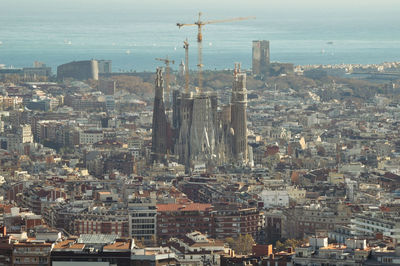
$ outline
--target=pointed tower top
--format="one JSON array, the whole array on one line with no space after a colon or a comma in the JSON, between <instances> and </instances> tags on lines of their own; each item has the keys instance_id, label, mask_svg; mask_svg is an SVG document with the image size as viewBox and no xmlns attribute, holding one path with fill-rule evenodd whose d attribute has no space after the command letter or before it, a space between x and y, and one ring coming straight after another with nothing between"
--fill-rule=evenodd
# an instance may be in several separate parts
<instances>
[{"instance_id":1,"label":"pointed tower top","mask_svg":"<svg viewBox=\"0 0 400 266\"><path fill-rule=\"evenodd\" d=\"M234 66L234 76L236 76L238 72L237 65L237 63L235 63Z\"/></svg>"},{"instance_id":2,"label":"pointed tower top","mask_svg":"<svg viewBox=\"0 0 400 266\"><path fill-rule=\"evenodd\" d=\"M157 68L156 74L156 78L155 83L156 87L162 87L163 85L162 69L161 68Z\"/></svg>"}]
</instances>

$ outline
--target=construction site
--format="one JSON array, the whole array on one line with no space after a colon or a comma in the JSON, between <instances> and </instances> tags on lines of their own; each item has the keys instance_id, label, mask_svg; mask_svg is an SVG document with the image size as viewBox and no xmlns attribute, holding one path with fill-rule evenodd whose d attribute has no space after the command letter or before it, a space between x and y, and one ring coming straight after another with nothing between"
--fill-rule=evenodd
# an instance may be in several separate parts
<instances>
[{"instance_id":1,"label":"construction site","mask_svg":"<svg viewBox=\"0 0 400 266\"><path fill-rule=\"evenodd\" d=\"M242 73L240 63L235 63L232 81L231 100L229 104L219 106L218 96L216 92L202 90L202 70L203 66L202 53L203 48L202 44L203 38L202 29L205 25L254 19L254 17L243 17L221 20L202 21L200 12L197 21L191 24L177 23L178 28L193 26L197 26L197 46L198 50L197 65L197 86L191 86L189 78L189 43L187 39L184 41L185 61L181 63L181 70L184 75L184 87L173 90L171 96L170 77L170 64L174 64L173 60L167 58L155 58L165 64L164 72L158 67L155 83L155 90L152 132L152 162L160 162L164 163L172 159L185 166L186 172L191 172L197 169L208 169L218 166L229 164L244 166L252 163L252 155L247 143L247 125L246 112L247 102L246 73Z\"/></svg>"}]
</instances>

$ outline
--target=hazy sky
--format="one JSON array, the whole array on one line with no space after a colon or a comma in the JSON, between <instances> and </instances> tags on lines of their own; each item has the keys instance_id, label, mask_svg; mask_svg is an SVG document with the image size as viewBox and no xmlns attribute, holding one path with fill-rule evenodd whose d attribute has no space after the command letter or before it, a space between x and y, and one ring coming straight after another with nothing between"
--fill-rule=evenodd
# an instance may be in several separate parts
<instances>
[{"instance_id":1,"label":"hazy sky","mask_svg":"<svg viewBox=\"0 0 400 266\"><path fill-rule=\"evenodd\" d=\"M131 11L148 10L155 13L164 12L170 12L200 10L217 12L232 11L247 13L251 12L256 13L260 13L264 12L269 13L283 10L290 13L305 12L317 14L341 11L347 13L352 12L356 13L369 12L379 13L380 12L400 12L400 0L243 0L239 1L235 0L0 0L1 7L0 12L6 14L22 12L36 12L63 11L67 12L80 10L85 11L93 10L94 11Z\"/></svg>"}]
</instances>

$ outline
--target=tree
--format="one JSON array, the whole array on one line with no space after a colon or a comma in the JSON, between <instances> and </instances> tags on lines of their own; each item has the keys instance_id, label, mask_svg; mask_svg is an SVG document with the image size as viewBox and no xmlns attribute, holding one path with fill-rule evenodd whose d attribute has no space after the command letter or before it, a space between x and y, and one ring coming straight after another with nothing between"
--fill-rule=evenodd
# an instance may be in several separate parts
<instances>
[{"instance_id":1,"label":"tree","mask_svg":"<svg viewBox=\"0 0 400 266\"><path fill-rule=\"evenodd\" d=\"M281 241L278 240L275 245L275 248L279 251L280 251L284 250L285 246L284 245Z\"/></svg>"},{"instance_id":2,"label":"tree","mask_svg":"<svg viewBox=\"0 0 400 266\"><path fill-rule=\"evenodd\" d=\"M234 239L231 237L226 238L225 241L237 254L241 254L243 255L250 254L252 251L252 247L255 242L251 235L247 234L245 235L239 235L239 237L235 239Z\"/></svg>"},{"instance_id":3,"label":"tree","mask_svg":"<svg viewBox=\"0 0 400 266\"><path fill-rule=\"evenodd\" d=\"M289 249L287 248L292 248L293 250L297 247L300 246L305 243L305 240L293 239L288 239L284 241L284 243L278 240L275 245L275 248L279 251L283 251Z\"/></svg>"},{"instance_id":4,"label":"tree","mask_svg":"<svg viewBox=\"0 0 400 266\"><path fill-rule=\"evenodd\" d=\"M296 247L301 245L302 243L302 241L301 240L293 239L287 239L284 244L285 244L285 247L286 249L290 248L294 249Z\"/></svg>"},{"instance_id":5,"label":"tree","mask_svg":"<svg viewBox=\"0 0 400 266\"><path fill-rule=\"evenodd\" d=\"M229 237L225 239L225 243L227 243L228 244L230 248L234 248L235 242L235 240L231 237Z\"/></svg>"}]
</instances>

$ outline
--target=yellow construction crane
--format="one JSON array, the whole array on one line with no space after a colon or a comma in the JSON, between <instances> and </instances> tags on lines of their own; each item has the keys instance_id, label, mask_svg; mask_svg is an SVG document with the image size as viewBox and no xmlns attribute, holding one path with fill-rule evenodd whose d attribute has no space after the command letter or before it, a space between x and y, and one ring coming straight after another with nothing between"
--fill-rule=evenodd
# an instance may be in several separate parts
<instances>
[{"instance_id":1,"label":"yellow construction crane","mask_svg":"<svg viewBox=\"0 0 400 266\"><path fill-rule=\"evenodd\" d=\"M184 42L184 46L183 47L185 50L185 93L188 94L189 92L189 50L189 44L187 38Z\"/></svg>"},{"instance_id":2,"label":"yellow construction crane","mask_svg":"<svg viewBox=\"0 0 400 266\"><path fill-rule=\"evenodd\" d=\"M230 22L237 21L252 19L255 19L255 17L242 17L227 19L221 20L201 21L201 17L202 13L200 11L198 15L198 20L191 24L177 23L176 25L180 28L187 26L197 26L198 28L198 33L197 37L198 47L198 85L199 91L201 91L202 83L202 73L201 75L203 65L202 62L202 28L204 25L211 24Z\"/></svg>"},{"instance_id":3,"label":"yellow construction crane","mask_svg":"<svg viewBox=\"0 0 400 266\"><path fill-rule=\"evenodd\" d=\"M167 97L167 103L169 103L170 97L170 88L169 83L170 79L170 66L169 68L170 63L173 64L176 62L174 60L170 60L167 55L167 57L165 58L155 58L155 60L162 61L166 66L166 80L165 85Z\"/></svg>"}]
</instances>

